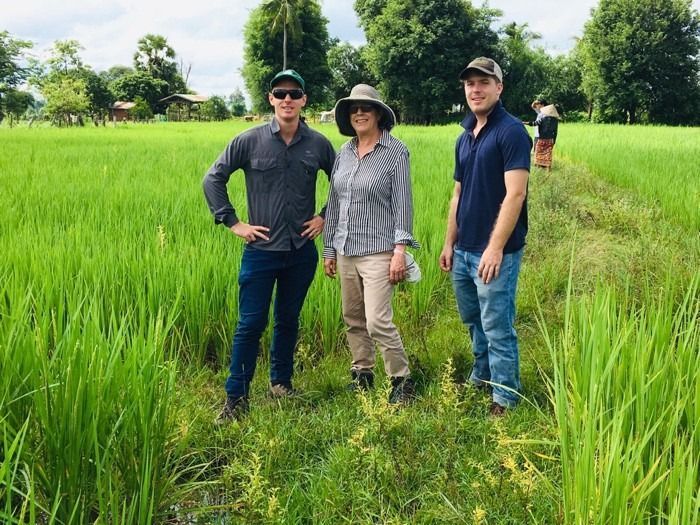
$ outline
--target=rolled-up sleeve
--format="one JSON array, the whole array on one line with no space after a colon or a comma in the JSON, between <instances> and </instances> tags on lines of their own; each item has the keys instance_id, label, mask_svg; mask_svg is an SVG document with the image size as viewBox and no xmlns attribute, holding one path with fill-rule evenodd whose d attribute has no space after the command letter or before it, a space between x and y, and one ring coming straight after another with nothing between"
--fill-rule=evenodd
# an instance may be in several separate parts
<instances>
[{"instance_id":1,"label":"rolled-up sleeve","mask_svg":"<svg viewBox=\"0 0 700 525\"><path fill-rule=\"evenodd\" d=\"M202 184L207 203L216 224L223 224L229 228L239 221L234 208L230 201L226 186L232 173L242 167L243 147L241 140L236 136L212 165L205 175Z\"/></svg>"},{"instance_id":2,"label":"rolled-up sleeve","mask_svg":"<svg viewBox=\"0 0 700 525\"><path fill-rule=\"evenodd\" d=\"M410 174L410 162L408 150L404 150L399 156L398 160L395 166L392 182L392 200L391 204L395 227L394 234L394 244L404 244L417 249L421 246L413 237L413 211L412 194Z\"/></svg>"}]
</instances>

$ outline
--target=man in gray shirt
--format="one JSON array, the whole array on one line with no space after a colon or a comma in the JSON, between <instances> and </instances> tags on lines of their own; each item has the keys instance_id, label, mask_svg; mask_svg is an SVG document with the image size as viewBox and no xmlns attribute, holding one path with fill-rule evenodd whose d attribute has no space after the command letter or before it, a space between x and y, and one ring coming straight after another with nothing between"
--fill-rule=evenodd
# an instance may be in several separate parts
<instances>
[{"instance_id":1,"label":"man in gray shirt","mask_svg":"<svg viewBox=\"0 0 700 525\"><path fill-rule=\"evenodd\" d=\"M333 147L327 139L300 120L300 112L307 102L304 79L295 70L283 70L272 79L268 99L276 114L271 122L248 130L235 137L205 175L203 185L206 200L217 224L223 224L246 242L239 275L239 318L232 345L230 375L226 383L227 400L217 421L223 422L240 417L247 411L249 386L254 374L261 336L268 323L268 314L274 289L274 325L270 354L270 394L277 397L292 395L293 354L297 339L300 311L316 270L318 255L313 239L323 231L325 208L316 214L315 196L317 172L321 168L330 179L335 157ZM226 186L231 174L238 169L243 169L245 176L249 223L240 220L228 197Z\"/></svg>"}]
</instances>

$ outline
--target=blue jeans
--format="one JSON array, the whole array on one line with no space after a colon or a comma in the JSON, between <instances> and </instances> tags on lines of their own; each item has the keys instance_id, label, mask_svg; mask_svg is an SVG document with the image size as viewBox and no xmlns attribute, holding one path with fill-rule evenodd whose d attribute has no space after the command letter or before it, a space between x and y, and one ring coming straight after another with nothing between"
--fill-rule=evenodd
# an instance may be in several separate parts
<instances>
[{"instance_id":1,"label":"blue jeans","mask_svg":"<svg viewBox=\"0 0 700 525\"><path fill-rule=\"evenodd\" d=\"M513 407L518 403L521 389L519 367L519 355L517 337L514 327L516 289L523 249L516 252L504 255L498 278L486 284L478 277L477 272L482 252L466 252L455 248L454 252L452 274L453 286L461 319L470 331L473 345L474 362L470 380L477 386L489 381L493 388L493 400L504 407Z\"/></svg>"},{"instance_id":2,"label":"blue jeans","mask_svg":"<svg viewBox=\"0 0 700 525\"><path fill-rule=\"evenodd\" d=\"M276 284L273 333L270 351L270 380L272 384L291 382L293 371L293 355L297 340L300 313L309 287L314 277L318 261L318 255L314 242L306 242L301 248L288 251L265 251L246 246L243 254L241 268L238 279L239 287L239 318L232 345L230 372L225 388L229 397L248 395L249 386L254 374L262 334L267 325L273 290Z\"/></svg>"}]
</instances>

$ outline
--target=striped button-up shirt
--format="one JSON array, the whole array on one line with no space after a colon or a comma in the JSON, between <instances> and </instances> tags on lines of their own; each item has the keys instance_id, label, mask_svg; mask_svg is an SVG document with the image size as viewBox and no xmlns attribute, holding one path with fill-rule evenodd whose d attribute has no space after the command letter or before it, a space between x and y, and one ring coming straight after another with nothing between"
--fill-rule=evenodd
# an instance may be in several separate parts
<instances>
[{"instance_id":1,"label":"striped button-up shirt","mask_svg":"<svg viewBox=\"0 0 700 525\"><path fill-rule=\"evenodd\" d=\"M358 154L356 137L344 144L335 160L327 206L324 234L323 258L335 258L337 253L347 256L363 256L392 250L397 243L419 248L412 234L412 220L413 216L410 174L409 152L403 143L384 130L373 150L360 159Z\"/></svg>"}]
</instances>

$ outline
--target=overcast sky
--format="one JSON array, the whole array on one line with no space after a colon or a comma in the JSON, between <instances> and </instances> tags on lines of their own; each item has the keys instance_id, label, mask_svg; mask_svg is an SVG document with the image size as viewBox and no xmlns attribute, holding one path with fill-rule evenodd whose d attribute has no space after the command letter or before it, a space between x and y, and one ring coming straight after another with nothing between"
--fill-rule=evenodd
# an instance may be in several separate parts
<instances>
[{"instance_id":1,"label":"overcast sky","mask_svg":"<svg viewBox=\"0 0 700 525\"><path fill-rule=\"evenodd\" d=\"M2 0L3 5L0 11L0 30L8 30L13 36L33 41L35 45L33 53L43 59L56 39L77 39L84 48L81 57L97 71L119 64L131 66L138 39L149 32L164 35L181 59L193 65L188 85L200 94L230 94L236 87L245 88L239 72L243 62L243 27L251 9L260 4L261 0L105 0ZM528 23L531 29L542 35L541 45L553 53L569 51L573 44L573 37L581 35L584 22L589 18L591 8L598 4L597 0L539 0L535 2L520 0L489 0L488 5L503 11L502 24L509 22ZM363 32L358 28L352 0L321 0L323 13L329 20L329 35L357 45L364 42ZM700 10L700 0L693 0L693 6Z\"/></svg>"}]
</instances>

